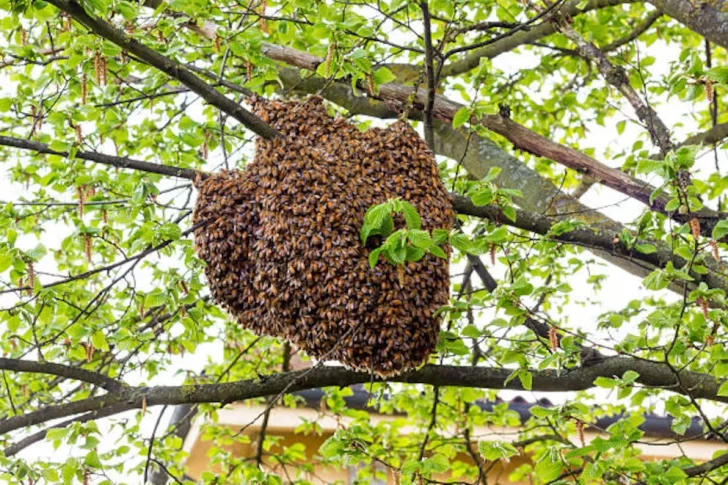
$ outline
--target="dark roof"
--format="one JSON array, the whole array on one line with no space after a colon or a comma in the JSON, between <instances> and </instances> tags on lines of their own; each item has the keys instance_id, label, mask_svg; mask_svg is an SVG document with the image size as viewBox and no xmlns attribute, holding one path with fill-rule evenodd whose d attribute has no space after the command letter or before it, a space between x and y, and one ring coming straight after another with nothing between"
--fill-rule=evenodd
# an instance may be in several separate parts
<instances>
[{"instance_id":1,"label":"dark roof","mask_svg":"<svg viewBox=\"0 0 728 485\"><path fill-rule=\"evenodd\" d=\"M679 435L674 432L671 427L673 420L672 416L663 416L649 413L644 415L645 420L639 427L645 434L652 437L681 439L681 440L701 438L706 439L714 439L715 437L704 429L702 420L695 416L685 434ZM350 386L354 394L344 398L348 407L376 412L375 406L370 405L383 397L380 396L372 396L365 388L363 384ZM508 401L508 409L518 413L522 422L527 421L531 415L530 409L535 406L548 407L554 406L548 399L542 398L535 402L530 402L520 396ZM325 395L324 391L320 389L311 389L292 393L303 398L308 407L317 408L321 406L321 401ZM593 423L592 428L604 430L621 419L624 414L601 417ZM479 401L475 403L485 411L492 411L494 406L506 402L499 399L495 401Z\"/></svg>"}]
</instances>

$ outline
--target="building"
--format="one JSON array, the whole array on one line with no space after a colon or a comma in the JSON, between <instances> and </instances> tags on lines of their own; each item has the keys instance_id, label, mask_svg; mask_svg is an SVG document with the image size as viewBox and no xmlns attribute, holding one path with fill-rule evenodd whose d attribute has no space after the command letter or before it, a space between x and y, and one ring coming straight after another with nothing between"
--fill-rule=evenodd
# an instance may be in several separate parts
<instances>
[{"instance_id":1,"label":"building","mask_svg":"<svg viewBox=\"0 0 728 485\"><path fill-rule=\"evenodd\" d=\"M324 393L319 388L295 393L305 401L305 406L294 409L280 406L271 408L267 426L267 434L279 437L281 443L288 446L298 443L305 445L305 462L313 464L312 471L307 479L316 484L353 484L356 478L357 469L325 467L317 460L317 452L322 444L338 429L347 425L347 418L336 418L322 411ZM644 459L668 459L686 455L699 461L712 459L714 451L728 448L724 442L706 436L699 419L694 419L679 445L674 442L676 437L670 426L673 419L663 416L647 415L641 428L645 433L644 444L638 444ZM250 443L232 445L225 449L237 457L256 457L256 441L266 409L264 404L235 403L218 412L218 425L229 427L231 431L237 432L245 426L244 433L250 436ZM201 422L194 422L184 442L184 449L188 454L186 464L187 476L196 480L206 471L217 471L208 453L212 444L201 435ZM493 464L488 471L487 484L524 483L528 482L508 482L508 475L519 466L528 460L528 456L516 456L509 460ZM386 420L396 419L396 416L379 414L367 407L370 397L364 385L352 386L353 395L345 399L348 407L368 411L373 424ZM517 428L481 427L472 433L480 440L486 439L499 440L517 439ZM535 403L518 398L507 402L509 410L517 412L522 421L528 420L533 405L547 407L552 404L545 399ZM600 418L593 428L585 428L584 439L587 443L599 435L598 429L605 429L618 420L618 416ZM307 434L297 431L303 422L316 420L321 434ZM380 485L399 483L393 473L382 467L381 479L373 483ZM285 470L273 463L264 462L264 466L277 473L285 476ZM491 410L494 403L483 402L479 404L484 410ZM473 460L464 455L461 460Z\"/></svg>"}]
</instances>

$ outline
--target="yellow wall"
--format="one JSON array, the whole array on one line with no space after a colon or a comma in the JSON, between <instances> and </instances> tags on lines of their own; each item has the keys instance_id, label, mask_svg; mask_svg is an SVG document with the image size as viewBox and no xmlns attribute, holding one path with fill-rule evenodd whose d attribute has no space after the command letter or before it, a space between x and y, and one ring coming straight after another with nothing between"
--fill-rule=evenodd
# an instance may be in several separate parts
<instances>
[{"instance_id":1,"label":"yellow wall","mask_svg":"<svg viewBox=\"0 0 728 485\"><path fill-rule=\"evenodd\" d=\"M346 428L351 420L329 414L323 410L307 408L295 408L276 407L271 410L268 429L268 436L280 436L285 447L299 442L305 445L307 463L313 463L322 443L338 429ZM255 457L255 445L265 408L261 406L239 403L217 411L217 425L229 427L233 434L245 427L245 433L249 438L249 444L236 443L226 449L238 457ZM687 441L678 445L671 440L658 439L647 436L635 445L642 453L642 459L668 459L685 455L699 461L709 460L717 450L728 449L728 444L715 441L695 440ZM183 447L189 456L186 463L188 476L197 479L206 470L224 474L211 463L208 454L212 443L201 439L199 421L193 425ZM302 477L318 484L349 483L349 470L318 466L310 476ZM488 473L488 485L512 483L507 480L509 473L524 463L527 458L515 457L510 462L493 464ZM518 435L516 428L479 427L472 432L480 440L516 440ZM294 430L303 423L303 419L311 422L315 421L322 431L321 435L296 434ZM394 416L370 414L372 424L394 419ZM284 470L269 461L264 461L265 465L280 475L285 476ZM585 432L585 439L587 443L599 435L593 432ZM472 458L466 454L456 458L467 463L472 463ZM396 478L390 473L388 479L391 484L396 484ZM292 477L296 476L295 470L287 470ZM402 429L405 433L415 430Z\"/></svg>"},{"instance_id":2,"label":"yellow wall","mask_svg":"<svg viewBox=\"0 0 728 485\"><path fill-rule=\"evenodd\" d=\"M318 450L325 440L334 433L328 432L318 435L310 435L296 434L290 429L269 427L267 431L269 435L282 438L281 444L286 447L296 443L301 443L305 445L306 453L306 462L315 463ZM207 454L211 447L211 442L198 439L191 447L186 465L188 475L194 479L199 479L202 473L207 470L216 473L222 473L218 466L210 466L210 458ZM320 465L315 467L314 473L301 476L315 484L327 485L337 483L349 484L349 469L326 467ZM514 458L504 467L502 462L488 468L487 481L488 485L509 484L514 483L519 484L528 482L509 482L507 478L509 473L526 461L522 458ZM255 443L259 430L255 428L250 428L244 433L250 437L250 443L243 444L239 443L225 448L236 456L241 457L254 457L256 452ZM285 477L286 473L281 466L268 460L264 460L265 468ZM398 481L393 471L387 470L387 483L395 485ZM472 463L472 458L464 454L455 458L460 461ZM292 466L287 472L292 477L296 476L297 471ZM238 428L230 425L231 431L236 432ZM441 476L439 480L446 480L447 476ZM270 453L276 453L275 447Z\"/></svg>"}]
</instances>

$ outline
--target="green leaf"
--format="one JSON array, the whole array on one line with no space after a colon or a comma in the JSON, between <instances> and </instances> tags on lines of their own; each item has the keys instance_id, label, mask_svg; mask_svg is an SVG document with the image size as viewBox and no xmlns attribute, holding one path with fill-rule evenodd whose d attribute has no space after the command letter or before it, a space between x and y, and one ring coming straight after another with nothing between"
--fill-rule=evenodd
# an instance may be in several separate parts
<instances>
[{"instance_id":1,"label":"green leaf","mask_svg":"<svg viewBox=\"0 0 728 485\"><path fill-rule=\"evenodd\" d=\"M105 336L102 331L97 331L92 334L91 338L91 342L94 347L95 348L102 351L108 351L109 349Z\"/></svg>"},{"instance_id":2,"label":"green leaf","mask_svg":"<svg viewBox=\"0 0 728 485\"><path fill-rule=\"evenodd\" d=\"M59 442L65 439L71 430L68 428L50 428L46 433L45 440L53 442Z\"/></svg>"},{"instance_id":3,"label":"green leaf","mask_svg":"<svg viewBox=\"0 0 728 485\"><path fill-rule=\"evenodd\" d=\"M627 384L630 384L635 382L639 377L639 373L636 372L632 370L627 370L624 374L622 378L622 381Z\"/></svg>"},{"instance_id":4,"label":"green leaf","mask_svg":"<svg viewBox=\"0 0 728 485\"><path fill-rule=\"evenodd\" d=\"M536 465L534 469L540 483L547 483L552 481L559 477L562 472L564 465L559 461L554 460L549 457L539 461Z\"/></svg>"},{"instance_id":5,"label":"green leaf","mask_svg":"<svg viewBox=\"0 0 728 485\"><path fill-rule=\"evenodd\" d=\"M499 226L499 227L490 233L487 237L487 241L491 243L498 244L503 242L507 239L508 235L508 231L507 227L503 226Z\"/></svg>"},{"instance_id":6,"label":"green leaf","mask_svg":"<svg viewBox=\"0 0 728 485\"><path fill-rule=\"evenodd\" d=\"M673 212L677 210L680 206L680 202L678 198L674 198L669 200L667 204L665 206L665 211L668 212Z\"/></svg>"},{"instance_id":7,"label":"green leaf","mask_svg":"<svg viewBox=\"0 0 728 485\"><path fill-rule=\"evenodd\" d=\"M664 474L663 476L673 482L687 478L687 475L683 469L679 467L675 466L671 466Z\"/></svg>"},{"instance_id":8,"label":"green leaf","mask_svg":"<svg viewBox=\"0 0 728 485\"><path fill-rule=\"evenodd\" d=\"M377 231L378 234L385 238L392 234L394 230L394 220L392 216L388 212L385 216L382 222Z\"/></svg>"},{"instance_id":9,"label":"green leaf","mask_svg":"<svg viewBox=\"0 0 728 485\"><path fill-rule=\"evenodd\" d=\"M387 254L394 264L401 264L405 262L407 255L407 246L401 246L388 251L387 250Z\"/></svg>"},{"instance_id":10,"label":"green leaf","mask_svg":"<svg viewBox=\"0 0 728 485\"><path fill-rule=\"evenodd\" d=\"M509 205L502 208L503 213L507 218L513 222L515 222L517 216L515 208Z\"/></svg>"},{"instance_id":11,"label":"green leaf","mask_svg":"<svg viewBox=\"0 0 728 485\"><path fill-rule=\"evenodd\" d=\"M655 173L661 175L665 175L665 165L664 161L658 160L647 159L643 159L638 162L636 169L636 172L640 174L646 174Z\"/></svg>"},{"instance_id":12,"label":"green leaf","mask_svg":"<svg viewBox=\"0 0 728 485\"><path fill-rule=\"evenodd\" d=\"M525 296L529 295L533 292L534 286L523 276L519 276L513 284L511 288L517 296Z\"/></svg>"},{"instance_id":13,"label":"green leaf","mask_svg":"<svg viewBox=\"0 0 728 485\"><path fill-rule=\"evenodd\" d=\"M402 465L401 472L402 475L407 476L411 475L420 470L421 466L421 461L409 460Z\"/></svg>"},{"instance_id":14,"label":"green leaf","mask_svg":"<svg viewBox=\"0 0 728 485\"><path fill-rule=\"evenodd\" d=\"M448 241L450 233L447 229L434 229L432 233L433 244L440 245Z\"/></svg>"},{"instance_id":15,"label":"green leaf","mask_svg":"<svg viewBox=\"0 0 728 485\"><path fill-rule=\"evenodd\" d=\"M717 393L718 396L728 396L728 380L725 380L720 386Z\"/></svg>"},{"instance_id":16,"label":"green leaf","mask_svg":"<svg viewBox=\"0 0 728 485\"><path fill-rule=\"evenodd\" d=\"M478 450L483 457L488 461L495 461L503 459L508 459L519 454L518 450L510 443L498 441L480 441L478 444Z\"/></svg>"},{"instance_id":17,"label":"green leaf","mask_svg":"<svg viewBox=\"0 0 728 485\"><path fill-rule=\"evenodd\" d=\"M495 167L490 167L490 168L487 174L482 181L487 182L491 182L497 178L502 171L502 167L493 166Z\"/></svg>"},{"instance_id":18,"label":"green leaf","mask_svg":"<svg viewBox=\"0 0 728 485\"><path fill-rule=\"evenodd\" d=\"M169 222L162 225L159 229L159 233L162 238L166 240L179 240L182 234L182 231L178 225L171 222Z\"/></svg>"},{"instance_id":19,"label":"green leaf","mask_svg":"<svg viewBox=\"0 0 728 485\"><path fill-rule=\"evenodd\" d=\"M145 184L139 183L135 188L131 200L131 204L139 205L144 202L145 198L146 198L147 192Z\"/></svg>"},{"instance_id":20,"label":"green leaf","mask_svg":"<svg viewBox=\"0 0 728 485\"><path fill-rule=\"evenodd\" d=\"M30 250L26 251L25 255L34 262L40 261L47 253L46 247L39 243L36 247Z\"/></svg>"},{"instance_id":21,"label":"green leaf","mask_svg":"<svg viewBox=\"0 0 728 485\"><path fill-rule=\"evenodd\" d=\"M455 233L450 236L450 244L456 249L461 252L465 254L469 253L472 247L472 243L469 237L462 233Z\"/></svg>"},{"instance_id":22,"label":"green leaf","mask_svg":"<svg viewBox=\"0 0 728 485\"><path fill-rule=\"evenodd\" d=\"M203 142L203 137L191 132L182 132L179 136L180 140L188 146L194 148L201 146Z\"/></svg>"},{"instance_id":23,"label":"green leaf","mask_svg":"<svg viewBox=\"0 0 728 485\"><path fill-rule=\"evenodd\" d=\"M337 432L326 440L319 448L319 452L323 458L331 459L342 454L345 448L345 443L341 439L341 435Z\"/></svg>"},{"instance_id":24,"label":"green leaf","mask_svg":"<svg viewBox=\"0 0 728 485\"><path fill-rule=\"evenodd\" d=\"M117 45L113 43L109 42L104 42L101 47L101 51L104 56L111 57L117 56L121 53L123 49Z\"/></svg>"},{"instance_id":25,"label":"green leaf","mask_svg":"<svg viewBox=\"0 0 728 485\"><path fill-rule=\"evenodd\" d=\"M365 224L367 224L371 227L375 229L380 228L386 217L386 216L390 215L391 209L391 205L388 203L384 203L372 207L368 210L365 216Z\"/></svg>"},{"instance_id":26,"label":"green leaf","mask_svg":"<svg viewBox=\"0 0 728 485\"><path fill-rule=\"evenodd\" d=\"M723 219L718 222L713 229L712 234L712 238L715 240L720 240L724 238L728 233L728 220Z\"/></svg>"},{"instance_id":27,"label":"green leaf","mask_svg":"<svg viewBox=\"0 0 728 485\"><path fill-rule=\"evenodd\" d=\"M728 84L728 66L717 66L712 68L705 73L706 77L718 83L724 84Z\"/></svg>"},{"instance_id":28,"label":"green leaf","mask_svg":"<svg viewBox=\"0 0 728 485\"><path fill-rule=\"evenodd\" d=\"M376 265L379 259L380 255L382 251L382 247L379 247L373 250L372 250L369 256L368 261L371 269L372 268L373 269Z\"/></svg>"},{"instance_id":29,"label":"green leaf","mask_svg":"<svg viewBox=\"0 0 728 485\"><path fill-rule=\"evenodd\" d=\"M406 224L409 229L420 229L421 225L421 219L419 213L413 205L406 201L401 201L401 208Z\"/></svg>"},{"instance_id":30,"label":"green leaf","mask_svg":"<svg viewBox=\"0 0 728 485\"><path fill-rule=\"evenodd\" d=\"M408 246L407 251L406 260L414 262L418 261L422 259L426 253L424 249Z\"/></svg>"},{"instance_id":31,"label":"green leaf","mask_svg":"<svg viewBox=\"0 0 728 485\"><path fill-rule=\"evenodd\" d=\"M390 83L397 79L395 75L389 69L385 67L380 67L382 68L377 69L373 75L376 85L380 85Z\"/></svg>"},{"instance_id":32,"label":"green leaf","mask_svg":"<svg viewBox=\"0 0 728 485\"><path fill-rule=\"evenodd\" d=\"M87 454L83 464L89 467L98 469L102 468L102 464L99 459L97 451L93 450Z\"/></svg>"},{"instance_id":33,"label":"green leaf","mask_svg":"<svg viewBox=\"0 0 728 485\"><path fill-rule=\"evenodd\" d=\"M137 15L137 10L136 6L131 3L127 1L121 0L116 6L117 9L122 15L125 19L130 21L135 19Z\"/></svg>"},{"instance_id":34,"label":"green leaf","mask_svg":"<svg viewBox=\"0 0 728 485\"><path fill-rule=\"evenodd\" d=\"M370 234L373 229L369 224L365 222L361 227L360 230L360 240L363 245L366 244L368 238Z\"/></svg>"},{"instance_id":35,"label":"green leaf","mask_svg":"<svg viewBox=\"0 0 728 485\"><path fill-rule=\"evenodd\" d=\"M671 279L667 276L663 270L657 269L651 273L643 280L643 284L647 289L657 291L666 288L670 283Z\"/></svg>"},{"instance_id":36,"label":"green leaf","mask_svg":"<svg viewBox=\"0 0 728 485\"><path fill-rule=\"evenodd\" d=\"M429 233L426 231L418 229L413 229L408 232L408 238L413 245L418 248L426 249L433 245L432 239Z\"/></svg>"},{"instance_id":37,"label":"green leaf","mask_svg":"<svg viewBox=\"0 0 728 485\"><path fill-rule=\"evenodd\" d=\"M447 472L450 468L450 463L447 457L441 454L435 454L430 458L426 460L426 467L433 472L438 473Z\"/></svg>"},{"instance_id":38,"label":"green leaf","mask_svg":"<svg viewBox=\"0 0 728 485\"><path fill-rule=\"evenodd\" d=\"M48 468L44 470L43 469L42 474L43 478L48 482L46 483L57 483L60 481L60 477L57 470L54 468Z\"/></svg>"},{"instance_id":39,"label":"green leaf","mask_svg":"<svg viewBox=\"0 0 728 485\"><path fill-rule=\"evenodd\" d=\"M635 244L634 248L639 252L645 254L650 254L655 253L657 249L654 245L642 243L637 243L639 244Z\"/></svg>"},{"instance_id":40,"label":"green leaf","mask_svg":"<svg viewBox=\"0 0 728 485\"><path fill-rule=\"evenodd\" d=\"M166 303L168 297L166 293L160 290L155 290L150 293L146 295L144 302L144 308L153 308L162 305Z\"/></svg>"},{"instance_id":41,"label":"green leaf","mask_svg":"<svg viewBox=\"0 0 728 485\"><path fill-rule=\"evenodd\" d=\"M521 370L518 375L520 381L522 385L525 390L531 390L532 388L532 384L533 378L532 373L526 370Z\"/></svg>"},{"instance_id":42,"label":"green leaf","mask_svg":"<svg viewBox=\"0 0 728 485\"><path fill-rule=\"evenodd\" d=\"M432 254L437 257L444 259L447 259L447 255L444 251L443 249L438 246L433 246L428 249L428 252Z\"/></svg>"},{"instance_id":43,"label":"green leaf","mask_svg":"<svg viewBox=\"0 0 728 485\"><path fill-rule=\"evenodd\" d=\"M594 382L594 386L595 385L602 388L609 389L616 387L616 383L614 379L609 378L605 377L597 377Z\"/></svg>"},{"instance_id":44,"label":"green leaf","mask_svg":"<svg viewBox=\"0 0 728 485\"><path fill-rule=\"evenodd\" d=\"M471 199L474 205L479 206L484 206L492 203L495 199L495 193L490 186L483 186L476 191L471 194Z\"/></svg>"},{"instance_id":45,"label":"green leaf","mask_svg":"<svg viewBox=\"0 0 728 485\"><path fill-rule=\"evenodd\" d=\"M452 125L454 129L456 129L462 126L469 121L472 115L472 110L467 107L462 107L454 114Z\"/></svg>"},{"instance_id":46,"label":"green leaf","mask_svg":"<svg viewBox=\"0 0 728 485\"><path fill-rule=\"evenodd\" d=\"M188 116L187 117L186 115L181 117L179 122L178 125L180 129L180 130L187 131L197 128L198 124L198 123Z\"/></svg>"},{"instance_id":47,"label":"green leaf","mask_svg":"<svg viewBox=\"0 0 728 485\"><path fill-rule=\"evenodd\" d=\"M75 478L76 472L79 468L79 465L76 459L70 457L65 463L62 468L62 476L64 480L64 483L70 484L73 479Z\"/></svg>"}]
</instances>

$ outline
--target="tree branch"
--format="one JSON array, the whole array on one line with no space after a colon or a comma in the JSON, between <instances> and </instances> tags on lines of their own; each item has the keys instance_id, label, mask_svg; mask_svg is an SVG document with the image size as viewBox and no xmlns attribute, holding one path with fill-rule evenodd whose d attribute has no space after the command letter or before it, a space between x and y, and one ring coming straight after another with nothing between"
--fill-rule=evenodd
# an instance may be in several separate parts
<instances>
[{"instance_id":1,"label":"tree branch","mask_svg":"<svg viewBox=\"0 0 728 485\"><path fill-rule=\"evenodd\" d=\"M725 9L725 2L721 0L716 2L708 1L666 0L647 0L666 14L712 42L728 49L728 13Z\"/></svg>"},{"instance_id":2,"label":"tree branch","mask_svg":"<svg viewBox=\"0 0 728 485\"><path fill-rule=\"evenodd\" d=\"M116 167L141 171L192 180L194 180L200 172L196 170L187 168L180 168L121 157L103 154L96 152L79 150L72 157L76 158ZM0 136L0 145L10 147L33 151L40 154L55 155L72 158L69 152L53 150L46 144L13 137Z\"/></svg>"},{"instance_id":3,"label":"tree branch","mask_svg":"<svg viewBox=\"0 0 728 485\"><path fill-rule=\"evenodd\" d=\"M103 374L76 367L49 362L33 361L19 359L5 358L0 358L0 369L4 370L27 373L35 373L51 375L63 377L96 385L109 391L118 391L124 388L124 384Z\"/></svg>"},{"instance_id":4,"label":"tree branch","mask_svg":"<svg viewBox=\"0 0 728 485\"><path fill-rule=\"evenodd\" d=\"M284 390L291 392L314 388L341 387L370 382L373 376L368 373L351 371L341 367L325 367L277 374L258 379L216 384L125 388L105 395L47 407L40 410L0 421L0 435L52 420L114 407L120 412L149 406L200 403L227 403L278 394ZM588 367L581 367L571 370L553 370L533 371L533 391L550 392L578 391L593 388L597 377L619 377L629 370L639 373L637 383L653 388L660 388L696 398L728 403L728 397L717 395L722 382L710 375L687 371L680 373L680 386L675 375L667 364L627 357L612 357ZM388 382L496 389L523 389L519 379L509 379L513 369L463 366L428 365L418 370L390 378Z\"/></svg>"},{"instance_id":5,"label":"tree branch","mask_svg":"<svg viewBox=\"0 0 728 485\"><path fill-rule=\"evenodd\" d=\"M649 29L663 14L663 12L656 10L649 15L626 36L605 45L599 49L603 52L609 52L617 49L633 41Z\"/></svg>"},{"instance_id":6,"label":"tree branch","mask_svg":"<svg viewBox=\"0 0 728 485\"><path fill-rule=\"evenodd\" d=\"M614 66L603 52L592 43L585 40L580 34L576 32L567 20L561 18L558 23L560 31L567 37L576 44L581 55L594 62L607 83L615 87L628 101L635 111L638 117L646 126L654 142L659 148L663 158L673 147L670 131L651 106L642 100L630 84L628 76L621 67Z\"/></svg>"},{"instance_id":7,"label":"tree branch","mask_svg":"<svg viewBox=\"0 0 728 485\"><path fill-rule=\"evenodd\" d=\"M46 438L48 430L64 428L76 422L81 423L87 422L118 414L126 410L118 405L108 407L104 409L83 414L79 416L64 421L32 434L12 444L3 450L4 457L10 457L15 455L24 449Z\"/></svg>"},{"instance_id":8,"label":"tree branch","mask_svg":"<svg viewBox=\"0 0 728 485\"><path fill-rule=\"evenodd\" d=\"M704 132L689 137L682 142L679 146L690 145L710 145L719 143L728 137L728 123L721 123L723 124L718 124L709 129Z\"/></svg>"},{"instance_id":9,"label":"tree branch","mask_svg":"<svg viewBox=\"0 0 728 485\"><path fill-rule=\"evenodd\" d=\"M434 50L432 42L431 23L429 8L426 0L419 3L423 18L425 51L425 68L427 87L427 97L424 108L424 114L425 122L424 131L425 139L430 150L434 150L433 112L434 103L436 92L436 82L434 68Z\"/></svg>"},{"instance_id":10,"label":"tree branch","mask_svg":"<svg viewBox=\"0 0 728 485\"><path fill-rule=\"evenodd\" d=\"M85 11L83 7L74 0L49 0L50 4L65 12L99 36L108 40L131 53L150 65L179 81L204 99L210 104L228 114L255 133L266 139L271 139L279 136L279 132L235 102L221 94L178 62L159 53L125 34L123 31L104 21L93 17Z\"/></svg>"},{"instance_id":11,"label":"tree branch","mask_svg":"<svg viewBox=\"0 0 728 485\"><path fill-rule=\"evenodd\" d=\"M573 229L567 232L556 235L551 233L551 229L558 221L536 213L516 210L516 221L510 221L497 205L475 206L469 198L451 193L451 200L457 213L472 216L486 218L495 222L519 228L534 233L546 236L553 240L586 247L599 249L613 255L641 262L651 268L661 268L671 260L679 268L687 267L688 261L673 254L669 247L657 241L635 241L635 244L648 243L655 246L655 252L648 254L640 253L631 249L619 238L615 239L614 232L599 231L587 226ZM694 280L694 284L704 281L710 288L721 288L728 291L728 280L715 270L715 261L706 258L706 264L713 270L704 275L691 271L690 275Z\"/></svg>"}]
</instances>

